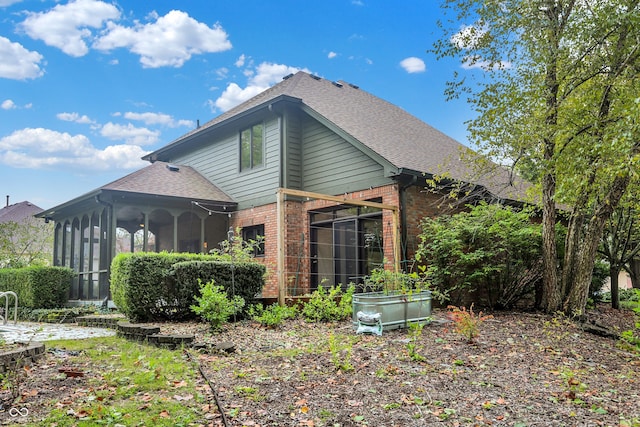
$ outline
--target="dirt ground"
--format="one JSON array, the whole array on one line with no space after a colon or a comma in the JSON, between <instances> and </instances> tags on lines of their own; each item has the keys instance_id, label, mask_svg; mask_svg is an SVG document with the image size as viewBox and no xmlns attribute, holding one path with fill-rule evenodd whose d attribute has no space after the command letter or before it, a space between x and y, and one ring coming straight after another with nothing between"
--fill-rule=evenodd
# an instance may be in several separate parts
<instances>
[{"instance_id":1,"label":"dirt ground","mask_svg":"<svg viewBox=\"0 0 640 427\"><path fill-rule=\"evenodd\" d=\"M434 322L412 337L409 330L384 331L382 336L356 335L352 323L310 324L301 320L289 321L277 329L266 329L253 322L240 322L227 326L223 332L211 335L205 323L162 324L162 333L195 333L198 343L206 346L229 342L233 347L231 352L190 350L204 371L201 383L213 385L214 393L209 388L210 412L203 415L202 425L227 426L490 426L640 426L640 355L619 347L616 340L584 332L574 323L562 317L531 313L495 313L481 325L481 334L474 343L469 343L454 331L445 311L435 311ZM74 392L71 387L60 389L54 352L33 369L24 388L42 390L37 395L25 397L25 403L31 410L29 418L44 414L52 398L62 401ZM615 311L602 306L589 312L589 318L621 331L633 328L633 313ZM223 418L217 410L216 397L225 412Z\"/></svg>"}]
</instances>

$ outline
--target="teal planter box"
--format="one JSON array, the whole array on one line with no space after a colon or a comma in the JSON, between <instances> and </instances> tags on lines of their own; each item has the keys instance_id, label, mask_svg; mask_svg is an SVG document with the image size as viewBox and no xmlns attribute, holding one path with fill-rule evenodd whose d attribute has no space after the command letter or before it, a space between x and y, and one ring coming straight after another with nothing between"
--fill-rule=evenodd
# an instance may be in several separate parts
<instances>
[{"instance_id":1,"label":"teal planter box","mask_svg":"<svg viewBox=\"0 0 640 427\"><path fill-rule=\"evenodd\" d=\"M357 313L360 312L371 314L380 313L382 326L384 330L389 330L401 328L406 328L412 323L428 323L431 313L431 291L423 290L425 291L417 291L409 294L396 291L367 292L367 293L354 294L352 302L353 313L352 318L354 325L358 325Z\"/></svg>"}]
</instances>

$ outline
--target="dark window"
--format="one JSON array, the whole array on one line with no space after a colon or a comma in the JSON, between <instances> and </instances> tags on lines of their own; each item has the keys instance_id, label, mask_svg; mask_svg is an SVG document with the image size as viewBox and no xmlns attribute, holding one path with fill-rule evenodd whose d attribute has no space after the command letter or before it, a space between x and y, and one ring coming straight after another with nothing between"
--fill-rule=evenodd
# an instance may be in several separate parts
<instances>
[{"instance_id":1,"label":"dark window","mask_svg":"<svg viewBox=\"0 0 640 427\"><path fill-rule=\"evenodd\" d=\"M258 124L242 131L240 135L240 170L242 171L252 169L263 165L264 161L263 150L263 124Z\"/></svg>"},{"instance_id":2,"label":"dark window","mask_svg":"<svg viewBox=\"0 0 640 427\"><path fill-rule=\"evenodd\" d=\"M311 254L312 258L311 271L312 289L316 289L321 284L346 286L350 283L361 283L374 269L383 266L384 253L382 213L381 209L369 207L353 207L337 206L326 209L310 212L311 226ZM368 200L380 203L380 199Z\"/></svg>"},{"instance_id":3,"label":"dark window","mask_svg":"<svg viewBox=\"0 0 640 427\"><path fill-rule=\"evenodd\" d=\"M255 226L250 226L242 228L242 238L245 243L250 245L254 248L253 252L254 256L264 256L264 225L257 225Z\"/></svg>"}]
</instances>

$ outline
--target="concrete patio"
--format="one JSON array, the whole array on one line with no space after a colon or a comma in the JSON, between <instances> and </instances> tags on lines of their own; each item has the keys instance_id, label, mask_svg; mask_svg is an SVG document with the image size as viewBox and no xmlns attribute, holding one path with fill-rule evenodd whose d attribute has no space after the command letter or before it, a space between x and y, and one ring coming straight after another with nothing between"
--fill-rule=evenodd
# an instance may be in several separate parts
<instances>
[{"instance_id":1,"label":"concrete patio","mask_svg":"<svg viewBox=\"0 0 640 427\"><path fill-rule=\"evenodd\" d=\"M5 343L26 342L35 341L39 342L62 339L78 339L109 336L115 335L116 331L112 329L87 327L62 324L41 323L33 322L19 322L15 324L11 321L6 324L0 324L0 336Z\"/></svg>"}]
</instances>

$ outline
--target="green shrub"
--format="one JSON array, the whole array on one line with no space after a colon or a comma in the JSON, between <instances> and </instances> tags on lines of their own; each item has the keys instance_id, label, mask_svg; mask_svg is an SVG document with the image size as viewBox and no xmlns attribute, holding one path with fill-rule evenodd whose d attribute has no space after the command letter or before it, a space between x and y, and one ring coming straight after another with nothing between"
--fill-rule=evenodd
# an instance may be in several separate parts
<instances>
[{"instance_id":1,"label":"green shrub","mask_svg":"<svg viewBox=\"0 0 640 427\"><path fill-rule=\"evenodd\" d=\"M70 285L75 273L70 268L59 267L33 266L24 268L10 269L0 269L0 292L9 291L15 292L18 298L19 307L24 307L34 309L43 308L43 309L63 307L68 300L69 290Z\"/></svg>"},{"instance_id":2,"label":"green shrub","mask_svg":"<svg viewBox=\"0 0 640 427\"><path fill-rule=\"evenodd\" d=\"M632 289L619 289L619 296L620 302L640 302L640 289L630 288ZM605 302L611 302L611 292L606 292L601 294L600 301ZM630 305L633 306L633 304Z\"/></svg>"},{"instance_id":3,"label":"green shrub","mask_svg":"<svg viewBox=\"0 0 640 427\"><path fill-rule=\"evenodd\" d=\"M230 317L240 312L245 303L244 299L239 296L228 298L227 293L223 287L215 285L214 279L200 287L201 296L194 297L198 305L192 305L191 309L204 320L210 324L212 330L219 330L223 324L227 322Z\"/></svg>"},{"instance_id":4,"label":"green shrub","mask_svg":"<svg viewBox=\"0 0 640 427\"><path fill-rule=\"evenodd\" d=\"M309 301L303 305L302 312L304 319L308 322L326 322L343 320L351 317L352 313L352 300L355 290L355 286L351 283L343 293L341 286L333 286L327 289L321 286L311 294Z\"/></svg>"},{"instance_id":5,"label":"green shrub","mask_svg":"<svg viewBox=\"0 0 640 427\"><path fill-rule=\"evenodd\" d=\"M193 302L193 297L197 292L197 287L186 289L175 282L175 277L172 273L173 265L181 261L210 259L209 255L182 253L153 253L138 252L134 253L122 253L117 255L112 262L110 282L111 295L114 303L120 311L133 321L180 320L195 317L189 307Z\"/></svg>"},{"instance_id":6,"label":"green shrub","mask_svg":"<svg viewBox=\"0 0 640 427\"><path fill-rule=\"evenodd\" d=\"M517 212L507 207L482 203L458 214L424 219L421 225L420 243L415 259L427 266L427 278L435 288L450 296L452 303L457 305L468 302L469 294L482 304L497 308L508 308L521 303L525 297L530 297L542 278L541 253L542 249L541 226L531 221L528 211Z\"/></svg>"},{"instance_id":7,"label":"green shrub","mask_svg":"<svg viewBox=\"0 0 640 427\"><path fill-rule=\"evenodd\" d=\"M255 263L232 263L211 261L215 258L210 255L182 253L178 254L163 252L161 253L125 253L117 255L114 259L111 268L111 293L113 301L120 311L133 321L183 320L195 317L191 307L200 291L199 279L206 283L214 278L216 283L226 289L230 297L237 295L250 302L254 301L256 296L262 289L264 282L265 266Z\"/></svg>"},{"instance_id":8,"label":"green shrub","mask_svg":"<svg viewBox=\"0 0 640 427\"><path fill-rule=\"evenodd\" d=\"M259 322L262 325L269 328L275 328L279 326L287 319L295 318L297 314L297 308L294 306L283 306L276 304L271 305L266 308L256 303L249 308L248 313L252 320Z\"/></svg>"},{"instance_id":9,"label":"green shrub","mask_svg":"<svg viewBox=\"0 0 640 427\"><path fill-rule=\"evenodd\" d=\"M246 308L255 303L257 298L264 286L266 269L264 265L254 262L235 263L215 261L187 261L174 264L171 269L171 273L181 293L181 300L188 300L188 305L193 304L193 296L199 294L199 281L206 282L214 280L217 285L222 287L226 290L229 297L240 296L246 301Z\"/></svg>"}]
</instances>

